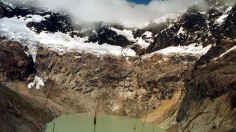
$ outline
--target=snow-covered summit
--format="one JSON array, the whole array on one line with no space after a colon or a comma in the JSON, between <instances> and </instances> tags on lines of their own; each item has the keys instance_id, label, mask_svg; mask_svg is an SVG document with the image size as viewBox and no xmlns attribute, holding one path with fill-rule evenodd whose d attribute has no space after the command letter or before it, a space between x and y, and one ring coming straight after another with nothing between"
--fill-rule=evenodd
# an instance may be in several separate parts
<instances>
[{"instance_id":1,"label":"snow-covered summit","mask_svg":"<svg viewBox=\"0 0 236 132\"><path fill-rule=\"evenodd\" d=\"M210 45L218 45L220 39L224 36L234 37L234 30L229 30L229 26L234 28L235 10L236 7L230 6L226 9L210 8L208 12L203 12L194 6L189 8L186 12L181 15L168 14L169 17L163 17L155 20L160 22L159 24L155 23L151 24L144 28L128 28L119 24L93 23L86 25L77 23L73 23L73 19L67 13L63 13L40 9L26 5L17 6L13 5L8 2L0 2L1 11L0 16L1 16L0 23L0 36L16 41L28 46L30 50L28 52L35 57L36 55L38 45L43 46L62 54L69 52L91 53L97 55L130 56L149 54L156 52L163 49L169 49L173 50L174 46L178 50L177 46L187 46L196 44L204 49L206 47Z\"/></svg>"}]
</instances>

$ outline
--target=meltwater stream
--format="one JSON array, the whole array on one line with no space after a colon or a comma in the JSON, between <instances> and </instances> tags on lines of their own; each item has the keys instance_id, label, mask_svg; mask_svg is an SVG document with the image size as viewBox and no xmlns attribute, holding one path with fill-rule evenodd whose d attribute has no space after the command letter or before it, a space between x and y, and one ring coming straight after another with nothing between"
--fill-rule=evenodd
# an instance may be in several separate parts
<instances>
[{"instance_id":1,"label":"meltwater stream","mask_svg":"<svg viewBox=\"0 0 236 132\"><path fill-rule=\"evenodd\" d=\"M151 124L147 124L137 119L124 117L105 115L98 115L96 119L96 123L95 132L165 132L165 130L159 128ZM46 132L94 132L94 123L93 125L94 120L94 116L91 114L80 114L78 115L63 115L58 118L47 124Z\"/></svg>"}]
</instances>

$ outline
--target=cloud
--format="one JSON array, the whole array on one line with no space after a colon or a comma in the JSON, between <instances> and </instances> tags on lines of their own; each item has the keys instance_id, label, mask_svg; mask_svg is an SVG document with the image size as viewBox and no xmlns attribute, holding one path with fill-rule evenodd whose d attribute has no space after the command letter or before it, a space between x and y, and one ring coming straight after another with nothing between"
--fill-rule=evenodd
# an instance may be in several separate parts
<instances>
[{"instance_id":1,"label":"cloud","mask_svg":"<svg viewBox=\"0 0 236 132\"><path fill-rule=\"evenodd\" d=\"M187 9L187 7L196 3L202 2L204 0L163 0L165 1L159 0L153 0L147 5L136 4L129 2L126 0L36 0L39 5L50 9L57 10L61 11L62 10L69 12L77 22L97 22L116 23L120 23L126 26L134 26L141 27L147 24L151 21L159 18L171 13L176 13ZM26 1L33 1L31 0L23 0Z\"/></svg>"}]
</instances>

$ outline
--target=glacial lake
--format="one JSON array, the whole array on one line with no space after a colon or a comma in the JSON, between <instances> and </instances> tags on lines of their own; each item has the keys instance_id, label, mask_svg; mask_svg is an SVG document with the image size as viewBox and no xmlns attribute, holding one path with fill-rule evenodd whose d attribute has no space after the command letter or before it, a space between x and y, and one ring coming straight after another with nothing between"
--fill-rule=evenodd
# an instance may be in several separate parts
<instances>
[{"instance_id":1,"label":"glacial lake","mask_svg":"<svg viewBox=\"0 0 236 132\"><path fill-rule=\"evenodd\" d=\"M159 128L151 124L144 123L142 121L137 119L124 117L105 115L98 115L96 118L96 123L95 132L165 132L165 130ZM80 114L76 115L63 115L58 118L47 124L46 132L94 132L94 116L91 114ZM143 125L143 123L144 124L144 128Z\"/></svg>"}]
</instances>

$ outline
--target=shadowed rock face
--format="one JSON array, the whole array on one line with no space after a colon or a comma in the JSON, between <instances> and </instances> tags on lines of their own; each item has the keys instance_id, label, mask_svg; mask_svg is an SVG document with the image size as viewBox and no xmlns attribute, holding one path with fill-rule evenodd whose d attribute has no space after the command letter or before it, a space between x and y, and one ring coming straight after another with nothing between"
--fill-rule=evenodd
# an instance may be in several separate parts
<instances>
[{"instance_id":1,"label":"shadowed rock face","mask_svg":"<svg viewBox=\"0 0 236 132\"><path fill-rule=\"evenodd\" d=\"M217 120L218 116L222 118L218 124L213 123L210 128L206 126L205 131L213 130L219 127L225 127L223 123L227 120L230 120L231 128L236 125L235 121L236 117L235 101L234 101L236 94L236 88L235 90L236 84L236 63L235 59L236 55L236 50L234 50L217 60L212 61L203 67L199 67L192 71L192 73L189 78L185 83L186 87L186 94L184 98L177 117L177 122L183 122L187 130L192 130L186 127L191 125L195 127L194 129L201 129L194 125L197 121L196 117L200 123L200 118L204 116L204 113L213 112L216 112L212 115L216 116L208 123L210 124ZM212 109L210 105L215 103L219 106L213 106ZM194 108L199 107L198 110ZM210 106L206 106L207 103ZM213 116L209 116L210 119ZM185 123L189 121L189 124ZM225 107L227 109L225 112ZM222 100L222 104L220 103ZM218 125L217 127L214 125ZM204 119L201 120L204 121Z\"/></svg>"},{"instance_id":2,"label":"shadowed rock face","mask_svg":"<svg viewBox=\"0 0 236 132\"><path fill-rule=\"evenodd\" d=\"M127 38L121 35L119 35L114 31L105 26L101 26L98 30L97 33L94 33L89 37L88 42L99 42L97 43L102 44L107 43L113 45L118 45L122 47L124 47L131 44L131 41L130 43L128 39L127 41Z\"/></svg>"},{"instance_id":3,"label":"shadowed rock face","mask_svg":"<svg viewBox=\"0 0 236 132\"><path fill-rule=\"evenodd\" d=\"M231 48L236 45L236 41L235 43L232 38L227 38L229 39L221 39L221 43L217 44L219 45L212 46L212 47L205 55L201 56L199 60L198 59L195 65L195 68L203 66L207 64L212 60L218 57L225 52Z\"/></svg>"},{"instance_id":4,"label":"shadowed rock face","mask_svg":"<svg viewBox=\"0 0 236 132\"><path fill-rule=\"evenodd\" d=\"M27 79L31 74L35 74L36 72L35 66L33 60L31 56L28 56L26 55L24 47L19 44L20 43L14 42L5 42L1 41L0 48L0 79L1 81L6 80L12 80L10 81L17 80L22 81Z\"/></svg>"},{"instance_id":5,"label":"shadowed rock face","mask_svg":"<svg viewBox=\"0 0 236 132\"><path fill-rule=\"evenodd\" d=\"M232 11L231 9L228 16L224 23L220 25L216 24L216 20L221 16L223 15L224 11L219 9L214 6L210 7L209 11L204 13L203 13L193 6L193 7L189 8L187 12L175 23L170 27L163 29L162 28L160 32L154 33L156 37L154 38L154 42L150 44L146 51L148 53L154 52L154 51L168 47L168 46L187 45L194 43L200 43L204 45L205 46L211 44L215 44L220 45L223 43L222 41L224 37L228 37L232 39L236 38L235 37L235 34L233 29L235 29L235 17L234 17L236 5L235 7L234 5ZM178 35L178 33L181 28L183 28L184 32Z\"/></svg>"},{"instance_id":6,"label":"shadowed rock face","mask_svg":"<svg viewBox=\"0 0 236 132\"><path fill-rule=\"evenodd\" d=\"M179 20L170 27L163 30L155 35L154 42L147 48L147 52L149 53L171 46L175 46L182 45L180 46L188 45L194 43L198 43L198 41L202 40L201 42L205 45L209 45L209 41L208 40L208 44L205 44L204 39L209 37L210 34L201 34L204 32L208 32L207 29L206 14L201 14L199 10L193 8L190 8L188 12L184 14L183 15ZM178 33L181 29L185 32L183 33Z\"/></svg>"},{"instance_id":7,"label":"shadowed rock face","mask_svg":"<svg viewBox=\"0 0 236 132\"><path fill-rule=\"evenodd\" d=\"M236 22L235 24L236 18L236 5L235 5L229 14L224 24L224 28L223 29L225 36L233 38L236 38L236 31L231 29L235 29L236 27Z\"/></svg>"},{"instance_id":8,"label":"shadowed rock face","mask_svg":"<svg viewBox=\"0 0 236 132\"><path fill-rule=\"evenodd\" d=\"M50 12L46 12L43 14L39 14L43 16L49 15L49 17L46 17L45 20L40 21L42 22L30 22L26 25L30 28L34 28L35 32L38 33L42 32L43 31L48 31L53 33L56 32L60 32L65 33L74 31L73 30L72 23L70 19L69 15L64 15L57 13Z\"/></svg>"},{"instance_id":9,"label":"shadowed rock face","mask_svg":"<svg viewBox=\"0 0 236 132\"><path fill-rule=\"evenodd\" d=\"M0 85L0 117L1 115L0 130L3 131L7 131L11 132L16 131L28 132L37 130L38 131L42 130L43 129L43 125L46 121L41 121L40 116L44 116L48 118L47 120L49 120L53 118L48 112L44 114L42 108L41 110L40 106L36 107L34 106L33 101L34 99L27 97L13 91L9 88L1 84ZM47 114L47 116L44 115Z\"/></svg>"},{"instance_id":10,"label":"shadowed rock face","mask_svg":"<svg viewBox=\"0 0 236 132\"><path fill-rule=\"evenodd\" d=\"M45 128L45 124L63 113L65 114L69 112L61 106L60 106L54 102L50 99L48 99L48 102L46 106L44 106L45 101L46 101L45 97L39 96L36 94L34 94L27 89L25 83L19 82L7 82L9 83L3 82L4 84L0 83L0 114L1 118L0 125L0 130L3 132L42 132ZM50 87L50 82L49 84L45 87Z\"/></svg>"}]
</instances>

